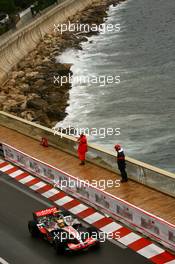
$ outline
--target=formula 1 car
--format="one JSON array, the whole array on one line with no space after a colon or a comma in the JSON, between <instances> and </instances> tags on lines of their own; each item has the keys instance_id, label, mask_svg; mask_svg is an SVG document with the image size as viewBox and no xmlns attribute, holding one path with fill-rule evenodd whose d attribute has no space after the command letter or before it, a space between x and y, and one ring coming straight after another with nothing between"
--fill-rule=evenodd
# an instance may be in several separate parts
<instances>
[{"instance_id":1,"label":"formula 1 car","mask_svg":"<svg viewBox=\"0 0 175 264\"><path fill-rule=\"evenodd\" d=\"M73 217L67 212L60 210L56 207L52 207L39 211L33 213L33 220L28 222L28 228L31 236L37 238L41 238L48 241L55 249L57 253L71 252L75 252L88 249L91 247L99 247L100 242L99 238L99 234L96 228L90 227L86 227L81 224L79 220Z\"/></svg>"}]
</instances>

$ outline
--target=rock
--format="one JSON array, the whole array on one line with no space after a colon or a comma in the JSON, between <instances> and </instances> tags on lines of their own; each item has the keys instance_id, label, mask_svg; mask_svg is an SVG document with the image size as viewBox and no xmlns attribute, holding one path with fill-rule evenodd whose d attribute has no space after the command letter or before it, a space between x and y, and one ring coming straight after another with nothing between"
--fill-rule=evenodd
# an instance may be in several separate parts
<instances>
[{"instance_id":1,"label":"rock","mask_svg":"<svg viewBox=\"0 0 175 264\"><path fill-rule=\"evenodd\" d=\"M52 93L50 94L45 97L48 103L49 104L51 105L59 102L57 101L60 101L60 94L58 93Z\"/></svg>"},{"instance_id":2,"label":"rock","mask_svg":"<svg viewBox=\"0 0 175 264\"><path fill-rule=\"evenodd\" d=\"M21 111L24 111L27 107L27 100L26 100L21 104L20 109L21 107Z\"/></svg>"},{"instance_id":3,"label":"rock","mask_svg":"<svg viewBox=\"0 0 175 264\"><path fill-rule=\"evenodd\" d=\"M56 109L54 105L53 106L49 106L46 112L48 116L51 120L57 119L59 121L65 118L67 114L67 113L59 111L57 107Z\"/></svg>"},{"instance_id":4,"label":"rock","mask_svg":"<svg viewBox=\"0 0 175 264\"><path fill-rule=\"evenodd\" d=\"M44 100L40 98L34 98L27 101L27 106L28 108L32 108L38 110L42 109L42 110L46 109L47 106L47 102Z\"/></svg>"},{"instance_id":5,"label":"rock","mask_svg":"<svg viewBox=\"0 0 175 264\"><path fill-rule=\"evenodd\" d=\"M17 75L17 77L21 78L24 77L25 73L24 71L19 71Z\"/></svg>"},{"instance_id":6,"label":"rock","mask_svg":"<svg viewBox=\"0 0 175 264\"><path fill-rule=\"evenodd\" d=\"M19 87L22 93L26 94L30 92L31 88L30 88L29 84L25 83L23 84Z\"/></svg>"},{"instance_id":7,"label":"rock","mask_svg":"<svg viewBox=\"0 0 175 264\"><path fill-rule=\"evenodd\" d=\"M34 82L35 87L36 86L40 86L44 85L45 81L46 80L40 79Z\"/></svg>"},{"instance_id":8,"label":"rock","mask_svg":"<svg viewBox=\"0 0 175 264\"><path fill-rule=\"evenodd\" d=\"M40 73L36 71L37 72L32 72L26 73L26 77L34 77L38 74Z\"/></svg>"},{"instance_id":9,"label":"rock","mask_svg":"<svg viewBox=\"0 0 175 264\"><path fill-rule=\"evenodd\" d=\"M17 106L13 106L10 108L10 112L11 111L14 113L20 113L21 111L21 110L20 106L16 105Z\"/></svg>"},{"instance_id":10,"label":"rock","mask_svg":"<svg viewBox=\"0 0 175 264\"><path fill-rule=\"evenodd\" d=\"M20 116L25 119L29 121L32 121L34 117L35 113L32 111L25 111L23 112L22 112Z\"/></svg>"},{"instance_id":11,"label":"rock","mask_svg":"<svg viewBox=\"0 0 175 264\"><path fill-rule=\"evenodd\" d=\"M0 104L4 103L6 101L7 97L8 96L2 95L0 95Z\"/></svg>"}]
</instances>

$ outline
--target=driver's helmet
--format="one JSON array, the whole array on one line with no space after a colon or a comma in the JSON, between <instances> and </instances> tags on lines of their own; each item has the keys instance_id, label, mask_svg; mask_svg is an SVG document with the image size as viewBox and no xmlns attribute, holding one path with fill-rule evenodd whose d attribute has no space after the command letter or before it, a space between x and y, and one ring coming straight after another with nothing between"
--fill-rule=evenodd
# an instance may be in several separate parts
<instances>
[{"instance_id":1,"label":"driver's helmet","mask_svg":"<svg viewBox=\"0 0 175 264\"><path fill-rule=\"evenodd\" d=\"M73 225L74 220L72 216L70 214L69 216L65 216L64 218L66 225L71 226Z\"/></svg>"},{"instance_id":2,"label":"driver's helmet","mask_svg":"<svg viewBox=\"0 0 175 264\"><path fill-rule=\"evenodd\" d=\"M64 219L61 218L57 220L57 223L60 228L66 227L65 226Z\"/></svg>"}]
</instances>

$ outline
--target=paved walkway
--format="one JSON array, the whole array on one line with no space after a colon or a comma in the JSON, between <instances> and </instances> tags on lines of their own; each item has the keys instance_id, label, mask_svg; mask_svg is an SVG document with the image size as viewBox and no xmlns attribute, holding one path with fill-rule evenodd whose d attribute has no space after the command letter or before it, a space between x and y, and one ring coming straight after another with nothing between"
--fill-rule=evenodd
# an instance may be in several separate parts
<instances>
[{"instance_id":1,"label":"paved walkway","mask_svg":"<svg viewBox=\"0 0 175 264\"><path fill-rule=\"evenodd\" d=\"M50 164L68 173L81 179L87 179L90 181L93 179L99 180L102 179L112 179L113 181L116 179L121 179L118 175L114 173L87 162L85 166L79 166L79 162L77 158L71 155L57 149L51 147L47 148L43 148L39 143L39 142L10 129L0 126L0 141L9 144L26 153L40 160ZM104 190L122 199L131 203L136 206L145 210L175 225L175 210L173 210L175 205L175 199L167 195L161 193L136 182L131 181L121 184L120 188L108 188Z\"/></svg>"}]
</instances>

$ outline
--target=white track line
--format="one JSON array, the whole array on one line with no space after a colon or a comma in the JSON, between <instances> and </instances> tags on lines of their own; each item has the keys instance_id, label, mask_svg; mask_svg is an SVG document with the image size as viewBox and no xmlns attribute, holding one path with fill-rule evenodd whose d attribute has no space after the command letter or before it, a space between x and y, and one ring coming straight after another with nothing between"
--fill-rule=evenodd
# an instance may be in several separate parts
<instances>
[{"instance_id":1,"label":"white track line","mask_svg":"<svg viewBox=\"0 0 175 264\"><path fill-rule=\"evenodd\" d=\"M20 170L16 170L15 172L9 174L10 177L14 178L24 173L24 171L23 171L19 169Z\"/></svg>"},{"instance_id":2,"label":"white track line","mask_svg":"<svg viewBox=\"0 0 175 264\"><path fill-rule=\"evenodd\" d=\"M113 233L113 232L118 230L119 229L123 227L115 222L111 222L113 223L108 223L110 224L103 226L105 227L100 228L100 230L106 233Z\"/></svg>"},{"instance_id":3,"label":"white track line","mask_svg":"<svg viewBox=\"0 0 175 264\"><path fill-rule=\"evenodd\" d=\"M83 204L80 204L68 210L71 212L71 213L76 215L77 214L87 209L88 207Z\"/></svg>"},{"instance_id":4,"label":"white track line","mask_svg":"<svg viewBox=\"0 0 175 264\"><path fill-rule=\"evenodd\" d=\"M47 185L49 185L44 182L41 181L37 183L31 186L30 185L30 189L35 190L39 189Z\"/></svg>"},{"instance_id":5,"label":"white track line","mask_svg":"<svg viewBox=\"0 0 175 264\"><path fill-rule=\"evenodd\" d=\"M1 168L0 170L3 172L5 172L15 167L13 166L9 164L10 165L7 165Z\"/></svg>"},{"instance_id":6,"label":"white track line","mask_svg":"<svg viewBox=\"0 0 175 264\"><path fill-rule=\"evenodd\" d=\"M42 192L42 196L47 197L45 198L49 198L60 192L60 191L54 188L51 189L43 193Z\"/></svg>"},{"instance_id":7,"label":"white track line","mask_svg":"<svg viewBox=\"0 0 175 264\"><path fill-rule=\"evenodd\" d=\"M101 214L97 212L94 213L88 216L83 219L84 221L89 223L90 224L91 224L105 217L104 216L104 215Z\"/></svg>"},{"instance_id":8,"label":"white track line","mask_svg":"<svg viewBox=\"0 0 175 264\"><path fill-rule=\"evenodd\" d=\"M166 262L165 264L175 264L175 260L171 260L173 261Z\"/></svg>"},{"instance_id":9,"label":"white track line","mask_svg":"<svg viewBox=\"0 0 175 264\"><path fill-rule=\"evenodd\" d=\"M127 246L128 245L140 239L142 237L138 235L132 232L133 233L130 233L127 235L119 239L118 240L118 241Z\"/></svg>"},{"instance_id":10,"label":"white track line","mask_svg":"<svg viewBox=\"0 0 175 264\"><path fill-rule=\"evenodd\" d=\"M62 198L55 201L53 202L55 203L60 206L61 206L73 200L75 200L69 196L66 196Z\"/></svg>"},{"instance_id":11,"label":"white track line","mask_svg":"<svg viewBox=\"0 0 175 264\"><path fill-rule=\"evenodd\" d=\"M30 175L18 181L23 184L24 184L36 178Z\"/></svg>"},{"instance_id":12,"label":"white track line","mask_svg":"<svg viewBox=\"0 0 175 264\"><path fill-rule=\"evenodd\" d=\"M0 263L3 264L9 264L7 261L0 257Z\"/></svg>"},{"instance_id":13,"label":"white track line","mask_svg":"<svg viewBox=\"0 0 175 264\"><path fill-rule=\"evenodd\" d=\"M147 246L136 252L139 254L140 254L145 257L149 259L166 251L164 250L163 249L159 247L154 244L151 244Z\"/></svg>"}]
</instances>

